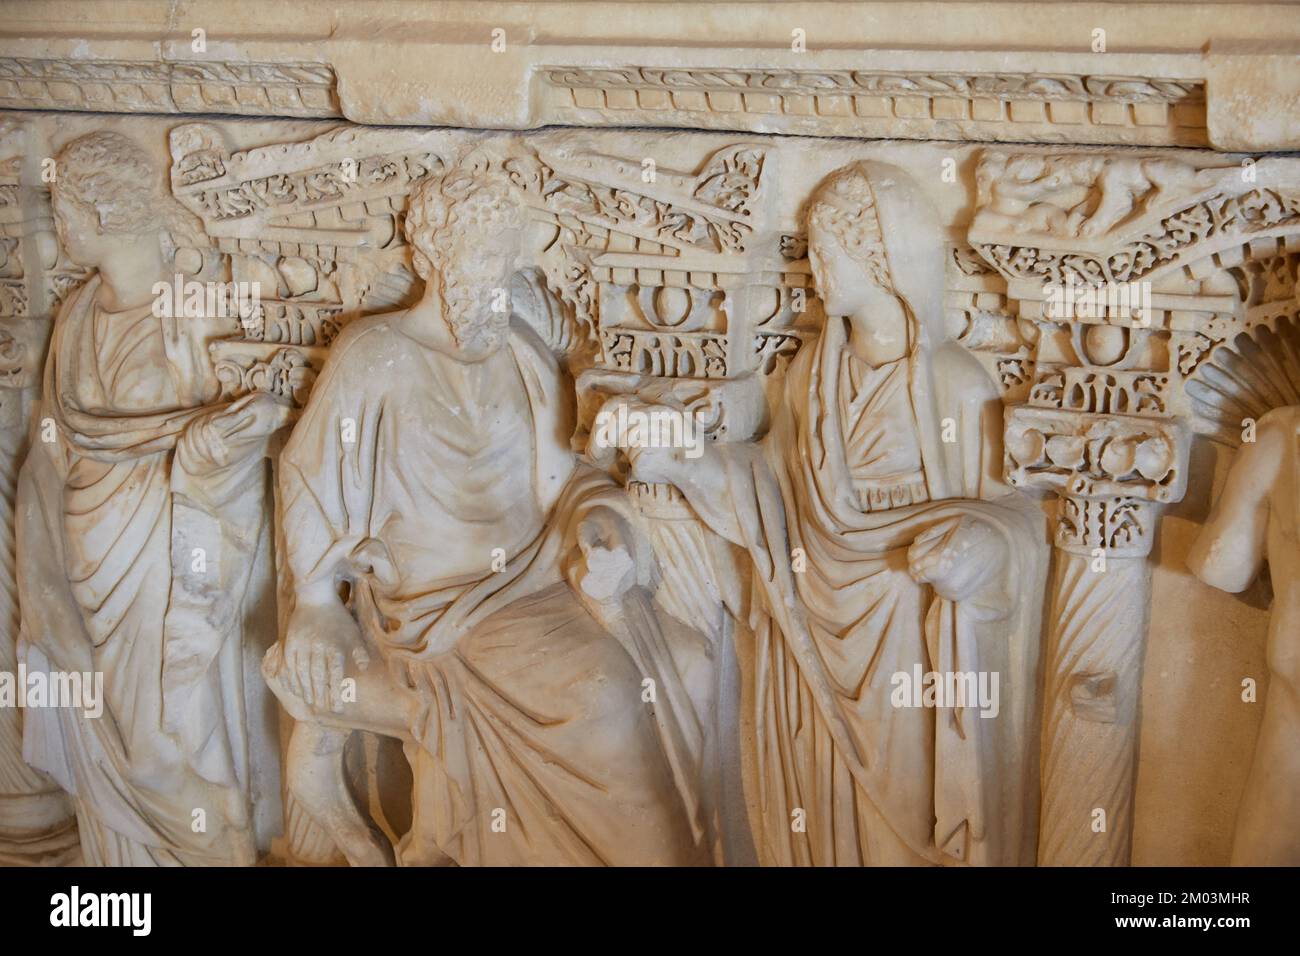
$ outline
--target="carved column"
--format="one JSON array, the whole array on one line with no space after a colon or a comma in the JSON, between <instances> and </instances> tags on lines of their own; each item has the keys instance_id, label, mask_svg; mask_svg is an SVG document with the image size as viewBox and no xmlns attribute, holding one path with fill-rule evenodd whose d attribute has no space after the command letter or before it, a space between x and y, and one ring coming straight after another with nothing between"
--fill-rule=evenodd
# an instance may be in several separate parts
<instances>
[{"instance_id":1,"label":"carved column","mask_svg":"<svg viewBox=\"0 0 1300 956\"><path fill-rule=\"evenodd\" d=\"M1124 865L1129 862L1133 816L1133 796L1139 727L1138 709L1150 603L1150 554L1158 503L1181 498L1188 438L1174 423L1147 418L1040 408L1028 405L1010 408L1007 420L1008 481L1019 486L1055 487L1058 492L1054 560L1046 634L1039 863L1046 865Z\"/></svg>"},{"instance_id":2,"label":"carved column","mask_svg":"<svg viewBox=\"0 0 1300 956\"><path fill-rule=\"evenodd\" d=\"M968 235L974 248L1007 282L1008 311L1018 324L1020 343L997 342L1008 407L1005 420L1006 476L1011 485L1058 494L1055 564L1048 620L1039 863L1076 865L1127 864L1130 859L1141 674L1150 605L1150 546L1160 505L1182 499L1192 431L1231 432L1253 405L1223 400L1215 385L1232 377L1207 371L1200 386L1188 380L1209 350L1259 321L1250 307L1260 291L1231 270L1293 249L1300 222L1300 195L1293 166L1265 159L1245 172L1237 165L1203 167L1179 160L1086 154L1033 157L989 152L978 171L979 208Z\"/></svg>"},{"instance_id":3,"label":"carved column","mask_svg":"<svg viewBox=\"0 0 1300 956\"><path fill-rule=\"evenodd\" d=\"M1042 797L1038 860L1042 865L1124 865L1129 863L1138 731L1138 704L1149 614L1150 570L1147 560L1155 508L1127 498L1092 499L1065 496L1059 500L1046 653L1041 775ZM1117 523L1132 531L1132 544L1122 548L1110 548ZM1104 566L1095 554L1104 553Z\"/></svg>"}]
</instances>

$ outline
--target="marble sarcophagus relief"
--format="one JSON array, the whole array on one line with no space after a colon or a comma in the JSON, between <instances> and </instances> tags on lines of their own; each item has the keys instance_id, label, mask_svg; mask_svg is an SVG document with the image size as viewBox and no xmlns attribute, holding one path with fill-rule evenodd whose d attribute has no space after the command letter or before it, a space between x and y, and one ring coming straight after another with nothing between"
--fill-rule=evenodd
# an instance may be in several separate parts
<instances>
[{"instance_id":1,"label":"marble sarcophagus relief","mask_svg":"<svg viewBox=\"0 0 1300 956\"><path fill-rule=\"evenodd\" d=\"M0 859L12 865L1070 865L1300 863L1295 644L1300 399L1300 184L1294 62L1259 51L1246 63L1182 26L1150 57L1089 46L1051 58L957 52L968 14L954 12L946 54L820 48L808 3L751 5L780 48L647 33L641 46L598 56L490 3L463 14L482 46L425 36L449 60L422 66L417 23L382 66L359 22L310 35L220 32L220 17L71 34L27 9L0 36Z\"/></svg>"}]
</instances>

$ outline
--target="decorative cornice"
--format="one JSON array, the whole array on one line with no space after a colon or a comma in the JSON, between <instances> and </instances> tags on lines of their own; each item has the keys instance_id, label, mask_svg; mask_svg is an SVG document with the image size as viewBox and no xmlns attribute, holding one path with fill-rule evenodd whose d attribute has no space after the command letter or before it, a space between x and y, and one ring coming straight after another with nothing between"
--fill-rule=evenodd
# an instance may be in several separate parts
<instances>
[{"instance_id":1,"label":"decorative cornice","mask_svg":"<svg viewBox=\"0 0 1300 956\"><path fill-rule=\"evenodd\" d=\"M212 61L170 62L0 58L0 108L194 114L218 114L318 118L342 118L335 91L336 77L330 65L321 63L261 63Z\"/></svg>"},{"instance_id":2,"label":"decorative cornice","mask_svg":"<svg viewBox=\"0 0 1300 956\"><path fill-rule=\"evenodd\" d=\"M0 31L0 108L344 118L360 124L525 129L548 125L673 127L819 136L1212 147L1251 152L1300 148L1300 79L1293 67L1300 43L1294 8L1282 3L1055 2L819 2L815 0L619 3L616 16L576 0L531 3L446 0L437 4L370 0L363 16L330 0L296 0L292 5L223 0L181 5L118 0L111 4L64 0L57 3L10 4Z\"/></svg>"},{"instance_id":3,"label":"decorative cornice","mask_svg":"<svg viewBox=\"0 0 1300 956\"><path fill-rule=\"evenodd\" d=\"M920 136L929 124L931 136L955 132L970 140L1115 139L1133 143L1206 145L1205 83L1193 80L1052 73L984 73L862 70L806 71L771 69L673 69L642 67L598 69L569 66L546 68L542 71L560 117L582 125L643 123L673 112L692 114L711 127L724 117L787 118L794 122L818 125L824 134Z\"/></svg>"}]
</instances>

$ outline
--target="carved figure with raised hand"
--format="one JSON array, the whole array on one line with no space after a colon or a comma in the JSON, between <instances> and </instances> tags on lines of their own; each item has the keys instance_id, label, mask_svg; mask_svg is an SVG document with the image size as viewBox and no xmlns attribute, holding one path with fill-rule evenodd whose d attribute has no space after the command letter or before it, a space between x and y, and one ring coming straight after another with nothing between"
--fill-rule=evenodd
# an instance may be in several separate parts
<instances>
[{"instance_id":1,"label":"carved figure with raised hand","mask_svg":"<svg viewBox=\"0 0 1300 956\"><path fill-rule=\"evenodd\" d=\"M681 626L650 611L657 572L626 495L607 475L579 461L571 449L573 390L537 332L505 306L512 277L525 265L527 221L521 195L505 172L467 161L425 180L411 198L405 226L425 293L412 309L357 320L339 337L280 463L284 533L295 601L284 640L264 661L268 680L297 723L287 770L289 791L355 864L589 864L680 864L700 860L697 786L680 759L692 732L643 696L647 681L670 695L668 649ZM395 851L354 804L345 784L343 756L347 739L360 728L402 740L413 777L413 825Z\"/></svg>"},{"instance_id":2,"label":"carved figure with raised hand","mask_svg":"<svg viewBox=\"0 0 1300 956\"><path fill-rule=\"evenodd\" d=\"M69 258L96 271L63 305L49 350L38 437L19 478L18 543L23 656L29 670L103 675L103 714L80 708L28 708L24 726L24 751L29 762L52 775L74 799L85 861L97 865L252 864L280 823L274 711L254 663L275 637L267 456L271 437L290 420L289 409L264 393L220 403L206 345L224 326L155 312L154 285L174 282L176 241L196 227L162 188L162 176L139 146L119 133L97 132L78 137L58 153L52 200L59 236Z\"/></svg>"}]
</instances>

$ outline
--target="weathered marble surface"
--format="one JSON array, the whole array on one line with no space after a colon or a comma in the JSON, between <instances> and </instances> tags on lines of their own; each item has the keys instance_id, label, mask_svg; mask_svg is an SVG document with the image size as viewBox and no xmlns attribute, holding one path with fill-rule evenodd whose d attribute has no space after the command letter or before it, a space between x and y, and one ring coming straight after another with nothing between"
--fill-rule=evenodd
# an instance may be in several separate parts
<instances>
[{"instance_id":1,"label":"weathered marble surface","mask_svg":"<svg viewBox=\"0 0 1300 956\"><path fill-rule=\"evenodd\" d=\"M684 21L674 4L612 5L441 5L438 23L397 2L338 25L311 2L293 8L317 39L251 38L262 14L235 4L139 6L129 30L71 29L79 3L30 4L0 28L0 502L8 544L0 554L0 668L102 673L105 711L0 707L0 862L386 864L668 863L1069 865L1295 863L1295 653L1288 620L1294 549L1292 407L1300 404L1300 160L1187 147L1275 149L1296 145L1285 5L1249 4L1254 19L1198 3L1171 22L1159 3L1133 6L1121 30L1107 4L1022 16L1016 53L898 49L916 5L750 4L749 53L718 44L704 17ZM995 707L900 707L893 687L914 670L997 675ZM1107 30L1111 52L1031 53L1066 16ZM252 310L186 312L187 289L234 300L257 284ZM970 10L948 4L939 43L977 36ZM692 128L493 131L541 123ZM659 448L631 421L673 422L677 437ZM636 33L638 46L593 56L593 44ZM1160 50L1135 54L1136 40L1160 21ZM883 47L864 71L855 30ZM581 7L582 42L557 39ZM664 17L711 41L687 45ZM207 16L205 51L184 53Z\"/></svg>"},{"instance_id":2,"label":"weathered marble surface","mask_svg":"<svg viewBox=\"0 0 1300 956\"><path fill-rule=\"evenodd\" d=\"M1213 146L1222 149L1286 149L1300 144L1300 82L1293 67L1300 39L1290 3L1157 1L1126 4L1075 2L729 2L563 0L540 2L378 0L359 10L320 0L268 5L254 0L120 1L108 17L93 0L8 3L0 45L0 107L343 118L362 123L523 129L546 125L678 127L784 133L988 141Z\"/></svg>"}]
</instances>

